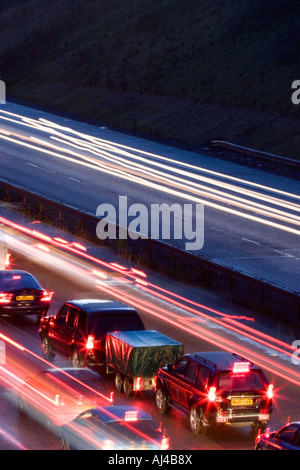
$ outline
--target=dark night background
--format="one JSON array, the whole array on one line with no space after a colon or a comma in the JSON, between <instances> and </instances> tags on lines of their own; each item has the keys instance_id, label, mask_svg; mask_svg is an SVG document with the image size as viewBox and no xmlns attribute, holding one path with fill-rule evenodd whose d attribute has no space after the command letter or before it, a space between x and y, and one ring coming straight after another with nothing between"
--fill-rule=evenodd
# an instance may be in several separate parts
<instances>
[{"instance_id":1,"label":"dark night background","mask_svg":"<svg viewBox=\"0 0 300 470\"><path fill-rule=\"evenodd\" d=\"M94 120L104 125L174 142L199 147L207 145L214 139L221 139L267 152L299 159L299 127L300 105L292 104L292 82L300 79L299 47L300 41L300 6L298 0L277 1L271 0L86 0L2 0L0 12L0 74L7 86L7 97L26 103L45 107L50 110L69 113L83 120Z\"/></svg>"}]
</instances>

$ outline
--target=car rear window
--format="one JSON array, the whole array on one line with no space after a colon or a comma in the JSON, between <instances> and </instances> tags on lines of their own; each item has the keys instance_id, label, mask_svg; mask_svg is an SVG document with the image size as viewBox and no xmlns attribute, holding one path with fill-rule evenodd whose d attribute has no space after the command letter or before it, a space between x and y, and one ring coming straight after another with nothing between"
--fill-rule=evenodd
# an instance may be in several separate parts
<instances>
[{"instance_id":1,"label":"car rear window","mask_svg":"<svg viewBox=\"0 0 300 470\"><path fill-rule=\"evenodd\" d=\"M35 289L41 289L41 287L35 279L34 277L26 273L20 274L5 274L1 276L0 283L0 289L4 292L8 292L11 290L17 290L26 288Z\"/></svg>"},{"instance_id":2,"label":"car rear window","mask_svg":"<svg viewBox=\"0 0 300 470\"><path fill-rule=\"evenodd\" d=\"M96 337L102 336L109 332L122 331L127 331L144 330L144 326L138 314L132 313L127 313L123 314L110 312L109 314L93 314L91 323L90 328L90 334L92 334Z\"/></svg>"},{"instance_id":3,"label":"car rear window","mask_svg":"<svg viewBox=\"0 0 300 470\"><path fill-rule=\"evenodd\" d=\"M125 440L131 440L133 441L137 439L145 440L150 439L159 440L157 439L161 438L161 433L158 428L155 422L151 420L145 419L134 421L129 422L123 421L112 421L107 423L108 428L114 433Z\"/></svg>"},{"instance_id":4,"label":"car rear window","mask_svg":"<svg viewBox=\"0 0 300 470\"><path fill-rule=\"evenodd\" d=\"M264 387L264 383L260 371L250 371L246 373L242 374L234 374L230 371L231 372L221 373L219 379L219 389L222 391L245 391L262 390Z\"/></svg>"}]
</instances>

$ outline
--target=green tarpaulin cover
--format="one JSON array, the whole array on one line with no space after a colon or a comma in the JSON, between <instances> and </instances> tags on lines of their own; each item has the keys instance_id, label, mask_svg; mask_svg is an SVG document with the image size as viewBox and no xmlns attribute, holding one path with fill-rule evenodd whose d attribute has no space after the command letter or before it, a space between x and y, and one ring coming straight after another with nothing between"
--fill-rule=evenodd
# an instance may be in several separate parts
<instances>
[{"instance_id":1,"label":"green tarpaulin cover","mask_svg":"<svg viewBox=\"0 0 300 470\"><path fill-rule=\"evenodd\" d=\"M108 333L106 336L106 365L132 378L140 376L146 378L154 377L159 367L164 366L171 362L173 362L183 355L184 351L184 345L154 330L141 330L136 331Z\"/></svg>"}]
</instances>

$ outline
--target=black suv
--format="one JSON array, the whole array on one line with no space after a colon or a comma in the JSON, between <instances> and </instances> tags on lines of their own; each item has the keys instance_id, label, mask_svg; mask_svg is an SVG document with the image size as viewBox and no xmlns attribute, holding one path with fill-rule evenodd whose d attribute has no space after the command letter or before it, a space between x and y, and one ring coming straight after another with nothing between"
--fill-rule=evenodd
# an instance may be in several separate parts
<instances>
[{"instance_id":1,"label":"black suv","mask_svg":"<svg viewBox=\"0 0 300 470\"><path fill-rule=\"evenodd\" d=\"M80 299L66 302L60 309L57 315L44 317L41 319L39 332L41 339L42 350L47 360L53 359L56 352L67 358L71 358L73 367L93 365L105 365L105 340L107 332L121 331L144 330L145 328L141 319L137 312L132 308L116 301L92 299Z\"/></svg>"},{"instance_id":2,"label":"black suv","mask_svg":"<svg viewBox=\"0 0 300 470\"><path fill-rule=\"evenodd\" d=\"M251 425L254 431L265 428L272 412L272 404L273 386L269 384L262 370L241 356L227 352L199 352L182 356L175 364L170 364L166 367L159 369L156 379L156 404L160 413L166 413L172 407L181 411L189 416L191 430L196 434L203 432L212 424L237 424L246 426Z\"/></svg>"}]
</instances>

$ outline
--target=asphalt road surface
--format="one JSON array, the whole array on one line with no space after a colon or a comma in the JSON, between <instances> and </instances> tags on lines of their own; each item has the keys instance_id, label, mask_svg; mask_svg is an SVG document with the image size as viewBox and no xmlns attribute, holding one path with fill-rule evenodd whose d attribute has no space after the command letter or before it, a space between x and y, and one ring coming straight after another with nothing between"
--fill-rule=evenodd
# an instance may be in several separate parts
<instances>
[{"instance_id":1,"label":"asphalt road surface","mask_svg":"<svg viewBox=\"0 0 300 470\"><path fill-rule=\"evenodd\" d=\"M147 273L148 289L143 289L143 284L126 282L130 277L131 271L123 270L110 271L102 266L109 274L98 283L95 263L89 262L63 250L51 247L47 252L47 244L40 245L33 239L10 229L10 244L16 248L12 251L13 266L22 268L34 274L44 287L55 292L53 304L49 313L54 313L61 304L71 298L97 297L122 299L126 303L130 303L137 306L147 328L155 329L183 343L187 352L233 348L238 352L261 364L275 389L274 410L269 426L275 429L285 424L288 416L292 422L300 417L299 393L300 379L299 366L293 366L291 360L284 350L283 342L279 345L276 341L276 332L269 328L267 336L257 318L253 323L252 313L238 309L234 306L224 305L217 297L202 289L192 289L151 273ZM246 450L253 449L254 437L250 428L221 428L209 430L205 435L194 436L189 429L188 419L176 411L162 417L156 409L152 392L136 394L129 397L115 391L113 374L104 377L110 390L115 392L115 404L133 404L146 410L166 431L173 450ZM30 419L20 418L16 404L16 392L12 385L1 388L0 439L0 449L28 449L55 450L59 447L58 438ZM18 384L27 376L45 367L41 350L37 324L35 318L1 318L0 323L0 333L10 339L6 344L7 363L13 366L16 373L12 380L13 384ZM172 301L172 296L166 292L185 292L186 308ZM187 309L188 301L201 302L202 307L198 309L198 315ZM68 361L56 356L54 363L58 368L69 365ZM107 253L103 252L103 260L117 268L116 259L108 259ZM156 295L159 290L153 286L165 287L165 297L161 298ZM286 338L286 346L287 352L289 343L297 338ZM238 331L230 326L238 325Z\"/></svg>"},{"instance_id":2,"label":"asphalt road surface","mask_svg":"<svg viewBox=\"0 0 300 470\"><path fill-rule=\"evenodd\" d=\"M177 227L193 226L195 234L203 244L197 252L209 258L289 289L299 292L298 280L300 275L299 214L300 182L295 179L262 171L258 168L249 168L211 157L204 152L200 154L114 132L110 130L73 121L17 105L8 103L0 108L0 180L7 181L95 215L100 204L112 204L118 212L120 196L126 196L128 207L138 203L145 207L149 216L151 205L179 203L182 211L175 216L170 232L170 241L186 248L187 236L174 240L173 229ZM184 204L193 204L194 211L196 204L204 206L204 227L196 224L196 214L183 214ZM150 235L151 218L147 226L146 236ZM133 220L128 217L127 223Z\"/></svg>"}]
</instances>

